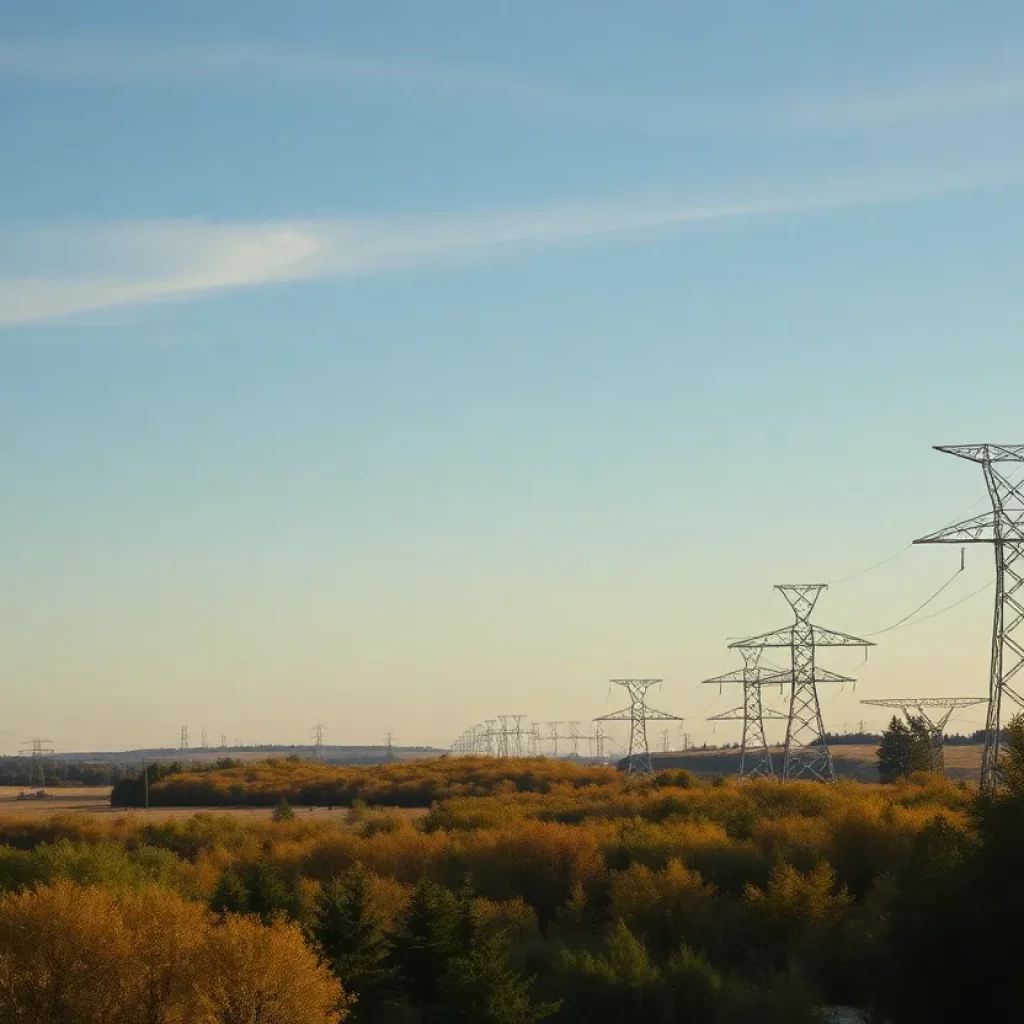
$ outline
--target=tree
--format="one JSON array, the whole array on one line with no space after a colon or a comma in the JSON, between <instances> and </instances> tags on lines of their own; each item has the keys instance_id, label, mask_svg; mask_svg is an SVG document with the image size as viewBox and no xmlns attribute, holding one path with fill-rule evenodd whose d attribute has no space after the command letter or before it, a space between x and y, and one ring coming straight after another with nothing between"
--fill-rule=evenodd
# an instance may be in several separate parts
<instances>
[{"instance_id":1,"label":"tree","mask_svg":"<svg viewBox=\"0 0 1024 1024\"><path fill-rule=\"evenodd\" d=\"M933 769L933 752L931 731L924 720L918 716L912 716L908 725L894 715L887 730L883 733L881 743L876 754L879 780L884 783L892 783L917 771L925 771Z\"/></svg>"},{"instance_id":2,"label":"tree","mask_svg":"<svg viewBox=\"0 0 1024 1024\"><path fill-rule=\"evenodd\" d=\"M394 992L395 972L389 960L391 945L384 933L380 919L369 906L365 873L361 866L356 866L324 887L317 898L313 933L332 968L345 987L357 1000L353 1020L370 1022Z\"/></svg>"},{"instance_id":3,"label":"tree","mask_svg":"<svg viewBox=\"0 0 1024 1024\"><path fill-rule=\"evenodd\" d=\"M300 1024L338 1024L348 1016L349 998L294 925L263 926L256 918L229 914L220 920L201 904L188 901L168 889L156 888L122 891L62 882L0 897L0 1024Z\"/></svg>"},{"instance_id":4,"label":"tree","mask_svg":"<svg viewBox=\"0 0 1024 1024\"><path fill-rule=\"evenodd\" d=\"M406 912L401 930L395 940L394 949L397 972L404 993L412 1005L422 1007L438 1006L441 998L441 979L448 960L457 953L458 903L452 891L423 877L418 883Z\"/></svg>"},{"instance_id":5,"label":"tree","mask_svg":"<svg viewBox=\"0 0 1024 1024\"><path fill-rule=\"evenodd\" d=\"M292 821L295 817L295 813L289 802L283 796L279 803L272 813L272 820L276 822L281 822Z\"/></svg>"},{"instance_id":6,"label":"tree","mask_svg":"<svg viewBox=\"0 0 1024 1024\"><path fill-rule=\"evenodd\" d=\"M559 1003L535 1003L531 994L534 979L524 977L511 967L503 934L486 934L474 910L471 891L465 889L459 894L457 940L459 951L447 961L441 980L441 1006L436 1014L427 1018L448 1024L533 1024L550 1016L558 1010Z\"/></svg>"}]
</instances>

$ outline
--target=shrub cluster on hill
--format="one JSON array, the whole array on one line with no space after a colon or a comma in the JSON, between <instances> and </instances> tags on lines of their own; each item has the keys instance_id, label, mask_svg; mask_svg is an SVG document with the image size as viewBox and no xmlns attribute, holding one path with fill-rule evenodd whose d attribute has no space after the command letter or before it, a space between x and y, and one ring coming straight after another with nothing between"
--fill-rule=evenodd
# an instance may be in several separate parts
<instances>
[{"instance_id":1,"label":"shrub cluster on hill","mask_svg":"<svg viewBox=\"0 0 1024 1024\"><path fill-rule=\"evenodd\" d=\"M556 785L581 786L618 785L620 778L613 768L601 766L579 766L569 762L541 758L505 760L477 757L425 759L371 766L339 766L285 759L219 766L199 771L183 771L180 766L150 767L150 806L277 806L283 799L295 806L349 806L356 801L403 807L429 807L433 802L457 796L482 796L497 791L549 792ZM142 806L143 794L140 779L129 779L114 787L111 799L114 806Z\"/></svg>"}]
</instances>

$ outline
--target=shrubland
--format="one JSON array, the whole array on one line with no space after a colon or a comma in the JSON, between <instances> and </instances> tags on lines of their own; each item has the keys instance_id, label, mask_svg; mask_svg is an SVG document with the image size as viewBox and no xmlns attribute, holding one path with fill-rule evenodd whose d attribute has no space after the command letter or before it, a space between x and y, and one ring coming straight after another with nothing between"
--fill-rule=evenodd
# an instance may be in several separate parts
<instances>
[{"instance_id":1,"label":"shrubland","mask_svg":"<svg viewBox=\"0 0 1024 1024\"><path fill-rule=\"evenodd\" d=\"M207 811L169 822L148 821L144 814L0 820L0 1003L0 1021L335 1021L526 1024L536 1021L741 1024L812 1021L816 1005L857 1004L896 1024L941 1019L948 1008L980 1005L996 1016L1011 1005L1023 907L1019 836L1024 828L1024 728L1010 735L1006 795L990 801L933 773L919 773L889 785L698 781L682 770L631 781L610 770L553 762L464 758L342 769L282 761L165 777L150 789L163 802L255 803L291 809L266 820ZM94 1011L86 982L68 980L88 1008L76 1017L38 1009L34 977L49 979L58 970L75 980L111 972L110 1000ZM994 922L1001 936L995 982L962 951ZM151 923L167 919L165 942L187 931L191 945L169 960L139 921L140 900L152 908ZM233 993L231 977L273 988L277 1017L255 1011L265 991ZM76 905L90 909L67 926L75 942L56 942L46 927ZM303 815L315 795L341 809L334 815ZM416 821L386 808L419 804L430 810ZM139 955L116 968L118 942L139 947ZM175 1010L149 1017L155 991ZM235 967L206 967L216 955Z\"/></svg>"}]
</instances>

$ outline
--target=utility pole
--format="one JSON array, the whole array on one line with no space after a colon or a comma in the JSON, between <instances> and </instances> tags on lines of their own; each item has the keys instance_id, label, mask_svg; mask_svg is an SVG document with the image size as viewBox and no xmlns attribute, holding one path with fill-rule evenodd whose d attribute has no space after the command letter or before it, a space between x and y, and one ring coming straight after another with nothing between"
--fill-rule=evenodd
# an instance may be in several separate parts
<instances>
[{"instance_id":1,"label":"utility pole","mask_svg":"<svg viewBox=\"0 0 1024 1024\"><path fill-rule=\"evenodd\" d=\"M937 450L981 465L992 510L915 540L915 544L954 544L985 543L993 545L995 560L995 605L991 649L989 690L981 780L982 791L991 794L997 789L1003 697L1008 697L1020 708L1024 708L1024 699L1019 688L1010 687L1010 682L1024 667L1024 482L1012 483L1005 474L1001 464L1024 464L1024 445L987 444L935 446Z\"/></svg>"},{"instance_id":2,"label":"utility pole","mask_svg":"<svg viewBox=\"0 0 1024 1024\"><path fill-rule=\"evenodd\" d=\"M909 724L913 725L914 711L928 729L930 742L930 757L929 770L942 772L944 768L943 739L944 729L954 709L986 703L986 698L967 697L935 698L897 698L862 700L861 704L901 709ZM934 719L925 712L927 708L945 709L945 713Z\"/></svg>"},{"instance_id":3,"label":"utility pole","mask_svg":"<svg viewBox=\"0 0 1024 1024\"><path fill-rule=\"evenodd\" d=\"M651 709L646 704L646 692L653 685L662 683L662 679L613 679L612 682L625 688L630 698L629 706L618 711L596 718L595 721L630 721L630 738L626 771L627 775L653 774L653 767L648 746L646 725L648 721L681 721L682 717Z\"/></svg>"},{"instance_id":4,"label":"utility pole","mask_svg":"<svg viewBox=\"0 0 1024 1024\"><path fill-rule=\"evenodd\" d=\"M810 616L822 591L827 589L827 584L782 584L776 586L790 604L796 620L792 626L731 643L729 648L742 649L778 647L791 649L791 696L784 753L783 780L787 781L807 775L825 782L835 782L835 774L830 750L827 745L816 686L823 678L816 666L815 653L817 646L860 646L866 649L874 644L870 641L811 624Z\"/></svg>"}]
</instances>

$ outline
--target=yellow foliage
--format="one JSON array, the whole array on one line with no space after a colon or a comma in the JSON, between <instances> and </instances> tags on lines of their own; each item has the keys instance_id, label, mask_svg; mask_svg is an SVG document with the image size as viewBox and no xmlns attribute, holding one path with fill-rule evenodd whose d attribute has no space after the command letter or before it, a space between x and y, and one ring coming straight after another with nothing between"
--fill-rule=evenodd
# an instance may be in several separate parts
<instances>
[{"instance_id":1,"label":"yellow foliage","mask_svg":"<svg viewBox=\"0 0 1024 1024\"><path fill-rule=\"evenodd\" d=\"M170 891L155 888L127 893L63 882L0 898L0 1024L29 1021L36 1024L335 1024L346 1018L348 1001L337 982L304 941L293 925L262 926L256 919L229 916L221 923L200 904L189 902Z\"/></svg>"}]
</instances>

